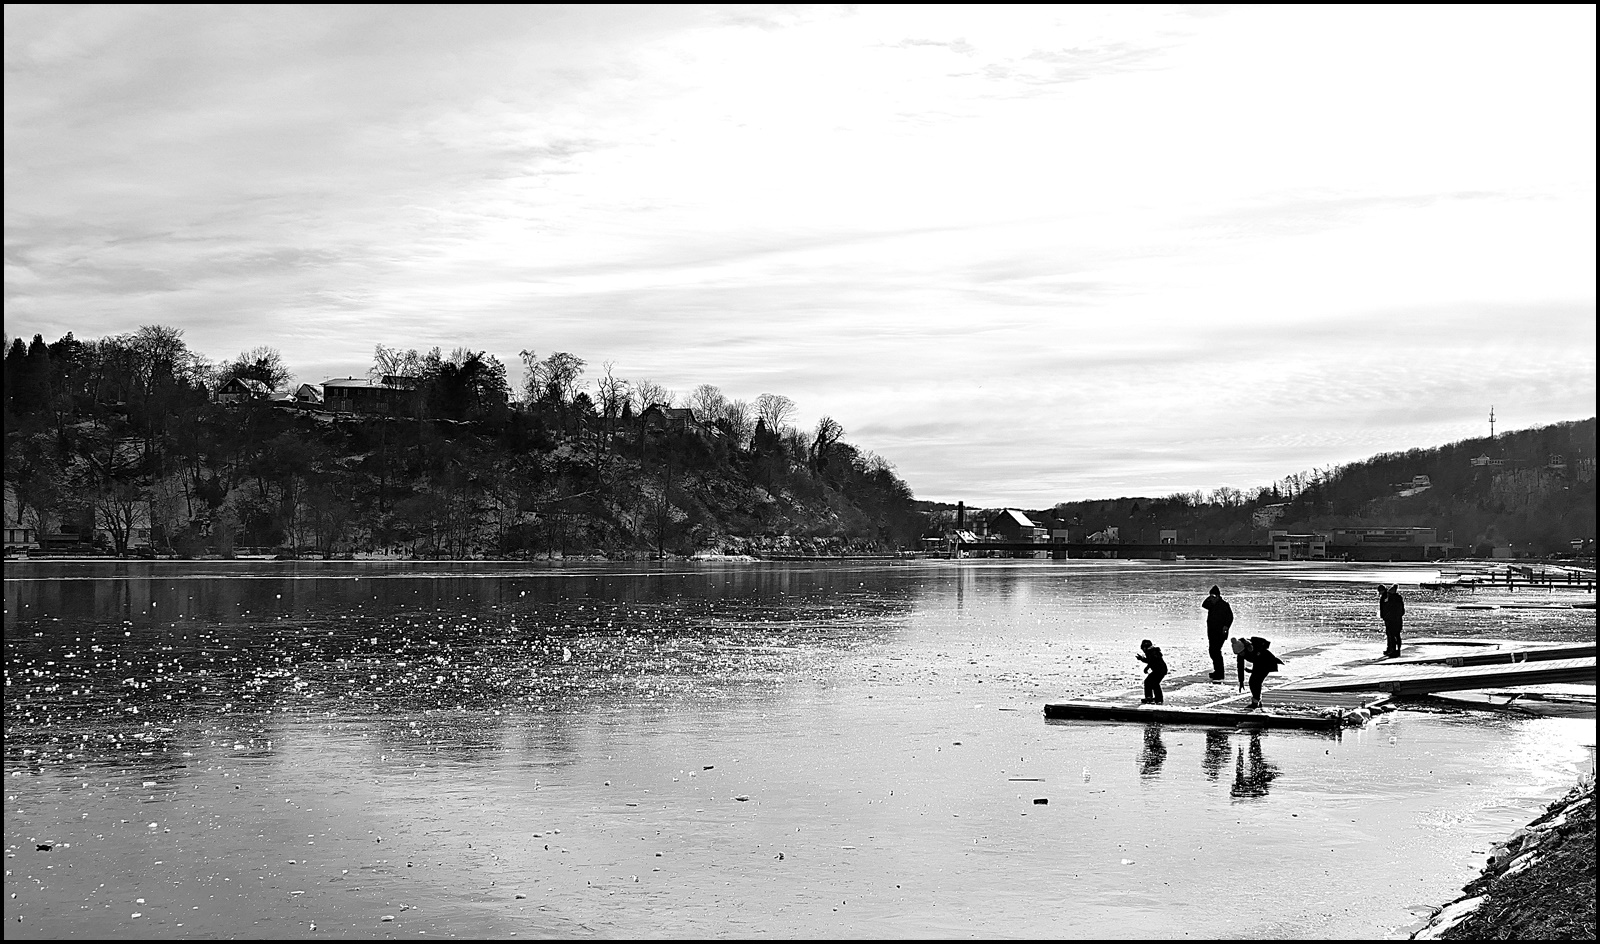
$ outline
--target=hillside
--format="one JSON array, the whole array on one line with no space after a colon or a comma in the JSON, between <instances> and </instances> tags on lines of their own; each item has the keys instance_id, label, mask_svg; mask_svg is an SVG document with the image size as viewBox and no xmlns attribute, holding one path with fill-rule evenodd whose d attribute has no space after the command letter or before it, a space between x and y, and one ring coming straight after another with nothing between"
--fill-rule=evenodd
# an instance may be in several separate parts
<instances>
[{"instance_id":1,"label":"hillside","mask_svg":"<svg viewBox=\"0 0 1600 944\"><path fill-rule=\"evenodd\" d=\"M1202 493L1065 502L1046 509L1023 509L1040 526L1076 527L1086 534L1115 528L1122 543L1156 543L1162 530L1177 530L1184 543L1246 544L1263 542L1269 528L1303 532L1341 528L1436 527L1441 537L1449 535L1461 553L1489 554L1492 547L1510 548L1517 554L1535 556L1571 553L1573 540L1587 540L1592 555L1596 521L1595 485L1596 423L1590 418L1396 453L1384 453L1348 465L1299 473L1248 492L1224 488ZM950 506L925 505L922 510L948 526L955 516ZM996 508L970 513L969 521L985 520Z\"/></svg>"},{"instance_id":2,"label":"hillside","mask_svg":"<svg viewBox=\"0 0 1600 944\"><path fill-rule=\"evenodd\" d=\"M709 384L680 400L648 381L632 384L606 374L589 386L582 381L583 360L559 352L541 360L524 351L530 382L515 400L498 360L481 352L404 352L379 346L372 373L383 378L321 385L340 409L279 394L288 376L274 350L260 347L228 365L209 365L189 351L176 330L152 325L135 334L80 343L69 334L54 344L14 342L5 360L6 512L63 552L100 544L114 553L230 554L241 548L322 555L378 553L426 557L688 554L699 552L879 552L913 544L925 523L911 508L911 492L888 463L843 441L844 429L826 416L810 434L789 427L790 400L766 393L753 406L728 400Z\"/></svg>"}]
</instances>

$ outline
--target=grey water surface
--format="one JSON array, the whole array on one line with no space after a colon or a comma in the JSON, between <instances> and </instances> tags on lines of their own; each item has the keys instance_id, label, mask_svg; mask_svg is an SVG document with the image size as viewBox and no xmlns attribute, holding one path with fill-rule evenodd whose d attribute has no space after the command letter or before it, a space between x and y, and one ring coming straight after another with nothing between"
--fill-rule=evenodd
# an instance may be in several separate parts
<instances>
[{"instance_id":1,"label":"grey water surface","mask_svg":"<svg viewBox=\"0 0 1600 944\"><path fill-rule=\"evenodd\" d=\"M1398 582L1408 593L1407 634L1592 641L1592 610L1457 610L1461 597L1414 587L1438 571L1407 565L993 561L615 564L8 562L4 584L6 933L8 937L1134 937L1396 937L1475 874L1489 848L1592 767L1594 721L1405 709L1341 734L1045 721L1045 701L1138 685L1138 640L1161 644L1176 676L1206 667L1202 597L1219 583L1239 614L1235 632L1267 636L1280 653L1323 642L1382 651L1375 583Z\"/></svg>"}]
</instances>

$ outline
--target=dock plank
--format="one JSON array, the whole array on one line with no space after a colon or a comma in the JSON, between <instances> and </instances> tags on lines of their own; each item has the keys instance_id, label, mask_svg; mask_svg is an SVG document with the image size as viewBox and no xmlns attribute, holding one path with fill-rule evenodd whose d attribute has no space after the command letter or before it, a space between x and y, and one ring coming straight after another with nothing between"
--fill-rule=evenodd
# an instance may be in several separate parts
<instances>
[{"instance_id":1,"label":"dock plank","mask_svg":"<svg viewBox=\"0 0 1600 944\"><path fill-rule=\"evenodd\" d=\"M1463 654L1419 655L1386 660L1381 665L1388 666L1431 664L1442 664L1454 666L1541 661L1597 655L1596 643L1578 643L1500 648Z\"/></svg>"},{"instance_id":2,"label":"dock plank","mask_svg":"<svg viewBox=\"0 0 1600 944\"><path fill-rule=\"evenodd\" d=\"M1596 658L1585 657L1505 664L1450 666L1404 665L1400 666L1368 665L1359 670L1294 681L1291 686L1295 690L1309 692L1349 692L1372 691L1400 694L1424 694L1436 692L1478 689L1510 685L1524 685L1566 682L1584 682L1592 684L1596 681Z\"/></svg>"}]
</instances>

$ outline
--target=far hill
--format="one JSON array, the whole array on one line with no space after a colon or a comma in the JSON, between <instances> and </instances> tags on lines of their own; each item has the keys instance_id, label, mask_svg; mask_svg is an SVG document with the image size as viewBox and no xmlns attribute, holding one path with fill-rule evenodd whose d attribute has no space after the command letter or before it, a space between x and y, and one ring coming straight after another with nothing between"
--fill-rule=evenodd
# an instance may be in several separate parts
<instances>
[{"instance_id":1,"label":"far hill","mask_svg":"<svg viewBox=\"0 0 1600 944\"><path fill-rule=\"evenodd\" d=\"M1085 534L1116 528L1122 543L1158 543L1161 530L1178 530L1184 543L1244 544L1264 542L1270 528L1304 532L1342 528L1415 527L1437 528L1441 540L1449 536L1460 553L1486 553L1491 546L1511 547L1520 557L1572 553L1574 541L1587 541L1587 553L1592 555L1596 524L1595 478L1596 420L1592 418L1459 441L1441 446L1381 454L1343 466L1311 470L1247 492L1224 488L1212 492L1066 502L1048 509L1024 510L1041 527L1081 528ZM986 520L999 509L968 510L968 523ZM953 524L954 512L928 507L933 516Z\"/></svg>"}]
</instances>

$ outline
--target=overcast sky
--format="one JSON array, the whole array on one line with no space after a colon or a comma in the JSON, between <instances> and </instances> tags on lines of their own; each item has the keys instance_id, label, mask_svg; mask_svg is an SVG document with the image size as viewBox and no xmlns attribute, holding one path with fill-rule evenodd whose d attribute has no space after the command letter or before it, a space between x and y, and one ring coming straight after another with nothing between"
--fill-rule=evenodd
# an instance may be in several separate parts
<instances>
[{"instance_id":1,"label":"overcast sky","mask_svg":"<svg viewBox=\"0 0 1600 944\"><path fill-rule=\"evenodd\" d=\"M366 373L374 346L487 350L520 375L519 350L563 351L685 394L705 382L738 399L779 392L795 400L803 427L831 414L852 442L893 462L919 498L1035 508L1066 500L1264 485L1291 472L1485 434L1491 404L1503 430L1595 415L1595 7L409 7L71 7L5 6L5 324L8 335L95 338L158 323L181 328L192 348L220 361L261 343L278 347L301 382Z\"/></svg>"}]
</instances>

